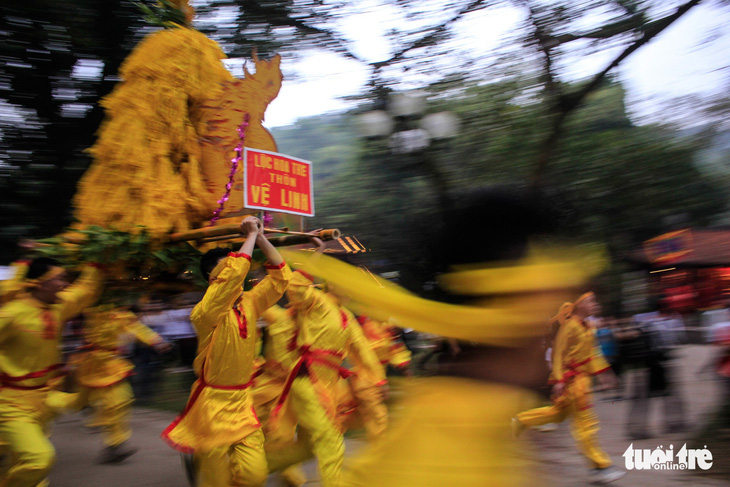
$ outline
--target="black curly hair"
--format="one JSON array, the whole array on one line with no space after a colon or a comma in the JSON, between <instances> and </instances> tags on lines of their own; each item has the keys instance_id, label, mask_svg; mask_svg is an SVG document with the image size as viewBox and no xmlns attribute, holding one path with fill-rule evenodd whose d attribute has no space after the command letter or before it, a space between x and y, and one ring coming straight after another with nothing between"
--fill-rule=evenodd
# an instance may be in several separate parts
<instances>
[{"instance_id":1,"label":"black curly hair","mask_svg":"<svg viewBox=\"0 0 730 487\"><path fill-rule=\"evenodd\" d=\"M60 263L56 260L48 257L40 257L33 259L30 263L28 271L26 275L27 279L35 279L40 277L46 273L50 268L55 267L59 267Z\"/></svg>"}]
</instances>

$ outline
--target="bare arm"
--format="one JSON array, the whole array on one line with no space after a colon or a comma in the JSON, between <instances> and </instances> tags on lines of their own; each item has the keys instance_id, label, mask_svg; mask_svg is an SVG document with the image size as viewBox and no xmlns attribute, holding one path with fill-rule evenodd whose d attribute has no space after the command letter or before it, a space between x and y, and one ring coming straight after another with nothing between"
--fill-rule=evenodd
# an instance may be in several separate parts
<instances>
[{"instance_id":1,"label":"bare arm","mask_svg":"<svg viewBox=\"0 0 730 487\"><path fill-rule=\"evenodd\" d=\"M263 228L260 222L257 218L249 216L244 219L241 223L241 233L247 236L245 241L237 253L243 253L250 256L252 255L258 236L262 235L259 230Z\"/></svg>"},{"instance_id":2,"label":"bare arm","mask_svg":"<svg viewBox=\"0 0 730 487\"><path fill-rule=\"evenodd\" d=\"M255 242L266 258L271 266L277 266L281 265L284 261L280 254L267 238L266 238L262 232L257 234Z\"/></svg>"}]
</instances>

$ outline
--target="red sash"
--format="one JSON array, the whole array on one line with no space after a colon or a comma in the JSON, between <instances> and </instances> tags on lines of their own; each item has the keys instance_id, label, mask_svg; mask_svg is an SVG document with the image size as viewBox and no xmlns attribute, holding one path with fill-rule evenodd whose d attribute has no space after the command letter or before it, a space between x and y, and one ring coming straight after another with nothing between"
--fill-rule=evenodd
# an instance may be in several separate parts
<instances>
[{"instance_id":1,"label":"red sash","mask_svg":"<svg viewBox=\"0 0 730 487\"><path fill-rule=\"evenodd\" d=\"M46 386L46 383L35 386L25 386L19 385L16 383L26 380L39 378L62 368L65 364L59 363L58 364L54 364L44 369L26 374L22 376L11 376L4 373L0 373L0 386L9 388L25 390L33 390L40 389Z\"/></svg>"},{"instance_id":2,"label":"red sash","mask_svg":"<svg viewBox=\"0 0 730 487\"><path fill-rule=\"evenodd\" d=\"M337 351L322 349L310 349L305 346L302 350L302 355L290 372L281 394L273 411L271 416L276 416L283 406L288 396L294 380L298 376L303 365L306 365L306 370L312 380L316 380L311 374L310 367L314 364L321 365L338 371L341 377L345 379L349 377L353 373L348 369L340 365L344 358L343 354Z\"/></svg>"}]
</instances>

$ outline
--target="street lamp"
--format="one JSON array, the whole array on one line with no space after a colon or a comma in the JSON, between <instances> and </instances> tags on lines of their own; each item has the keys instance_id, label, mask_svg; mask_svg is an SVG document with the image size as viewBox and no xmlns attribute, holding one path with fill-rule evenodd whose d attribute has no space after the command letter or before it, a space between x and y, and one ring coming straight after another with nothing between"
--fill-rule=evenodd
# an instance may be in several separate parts
<instances>
[{"instance_id":1,"label":"street lamp","mask_svg":"<svg viewBox=\"0 0 730 487\"><path fill-rule=\"evenodd\" d=\"M390 94L387 105L387 111L381 110L369 111L358 116L357 121L358 129L362 135L368 138L377 138L389 136L389 146L393 153L400 154L418 152L424 150L430 146L432 140L440 140L454 137L458 132L460 123L456 115L450 112L440 112L421 116L426 107L426 98L422 92L398 92Z\"/></svg>"},{"instance_id":2,"label":"street lamp","mask_svg":"<svg viewBox=\"0 0 730 487\"><path fill-rule=\"evenodd\" d=\"M419 154L418 162L435 187L442 205L446 209L451 203L447 183L431 152L427 150L433 142L448 139L457 135L460 125L458 117L450 112L439 112L423 116L426 106L426 97L420 91L390 93L387 102L387 110L378 110L366 112L358 116L356 121L359 132L365 137L371 139L388 137L388 145L392 154Z\"/></svg>"},{"instance_id":3,"label":"street lamp","mask_svg":"<svg viewBox=\"0 0 730 487\"><path fill-rule=\"evenodd\" d=\"M395 123L392 117L385 110L374 110L359 115L356 119L357 130L366 138L375 138L387 136L388 134L392 133Z\"/></svg>"}]
</instances>

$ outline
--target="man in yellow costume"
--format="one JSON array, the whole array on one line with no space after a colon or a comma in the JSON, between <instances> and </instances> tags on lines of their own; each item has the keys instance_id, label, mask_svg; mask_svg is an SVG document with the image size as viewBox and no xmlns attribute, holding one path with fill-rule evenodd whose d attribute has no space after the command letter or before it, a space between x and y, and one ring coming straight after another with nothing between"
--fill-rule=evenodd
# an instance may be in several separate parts
<instances>
[{"instance_id":1,"label":"man in yellow costume","mask_svg":"<svg viewBox=\"0 0 730 487\"><path fill-rule=\"evenodd\" d=\"M262 424L265 438L265 447L267 454L294 447L296 435L297 420L291 408L282 408L274 429L269 421L271 413L282 391L290 370L296 361L294 350L290 346L296 330L296 323L293 309L286 309L278 305L274 305L261 314L267 326L260 329L261 345L261 367L254 382L252 392L255 410ZM282 467L280 474L286 483L291 486L298 486L306 483L306 478L296 462L292 461L292 466ZM269 468L272 472L279 469L274 464L277 460L269 460ZM312 456L305 452L300 452L303 461Z\"/></svg>"},{"instance_id":2,"label":"man in yellow costume","mask_svg":"<svg viewBox=\"0 0 730 487\"><path fill-rule=\"evenodd\" d=\"M78 409L90 404L94 410L94 425L102 428L103 439L105 448L100 461L105 464L119 462L136 452L127 443L131 435L129 420L133 398L132 388L126 379L131 375L134 367L132 363L118 354L118 348L122 334L129 334L138 340L152 347L159 353L167 352L171 347L161 336L140 322L132 312L104 305L91 310L86 316L85 341L84 351L75 358L76 369L75 378L79 386Z\"/></svg>"},{"instance_id":3,"label":"man in yellow costume","mask_svg":"<svg viewBox=\"0 0 730 487\"><path fill-rule=\"evenodd\" d=\"M376 320L364 315L358 316L358 321L362 327L365 336L376 353L381 363L385 367L390 366L406 375L409 375L408 368L412 358L411 353L399 337L397 328L389 321L382 321Z\"/></svg>"},{"instance_id":4,"label":"man in yellow costume","mask_svg":"<svg viewBox=\"0 0 730 487\"><path fill-rule=\"evenodd\" d=\"M342 394L339 402L346 414L344 425L346 429L364 427L369 442L376 441L385 432L388 422L388 412L383 400L388 391L387 373L385 356L389 356L390 352L385 351L384 341L388 342L387 348L390 349L390 337L380 336L381 340L374 340L375 336L366 334L367 328L358 326L358 320L344 305L350 300L330 284L329 288L329 296L333 298L347 318L351 328L350 332L356 339L355 341L369 360L352 363L352 375L348 380L348 387L342 389ZM396 360L402 364L406 357L402 355ZM381 324L370 320L372 325L376 326ZM374 355L375 359L370 358Z\"/></svg>"},{"instance_id":5,"label":"man in yellow costume","mask_svg":"<svg viewBox=\"0 0 730 487\"><path fill-rule=\"evenodd\" d=\"M317 460L322 484L326 487L339 485L344 453L342 422L341 394L342 380L350 375L350 371L341 366L346 356L356 365L360 376L371 375L366 381L373 384L382 384L385 378L380 374L381 368L376 356L369 346L352 315L343 312L333 298L313 285L313 278L306 273L295 272L287 290L287 297L293 310L292 315L296 324L288 348L291 353L286 356L284 368L289 371L282 393L271 414L270 429L278 428L280 415L293 414L298 425L298 441L293 447L269 453L270 467L272 471L287 467L304 460L313 453Z\"/></svg>"},{"instance_id":6,"label":"man in yellow costume","mask_svg":"<svg viewBox=\"0 0 730 487\"><path fill-rule=\"evenodd\" d=\"M28 487L42 485L55 460L55 451L44 431L44 423L55 413L69 406L74 396L53 390L50 383L62 370L60 344L63 324L92 304L98 296L102 282L101 272L94 266L85 267L78 279L70 287L66 271L50 258L37 258L25 266L20 266L18 275L5 290L8 301L0 310L0 440L9 449L12 464L0 483L4 487Z\"/></svg>"},{"instance_id":7,"label":"man in yellow costume","mask_svg":"<svg viewBox=\"0 0 730 487\"><path fill-rule=\"evenodd\" d=\"M287 484L296 486L304 484L307 479L296 464L312 458L315 454L310 431L303 427L297 431L298 422L297 411L284 399L275 420L270 421L272 410L276 407L291 371L301 356L293 342L297 337L299 328L296 308L285 309L279 306L273 306L262 315L268 324L264 332L263 356L265 360L261 374L256 379L253 389L255 408L264 426L267 455L270 471L280 471ZM335 400L336 408L332 422L333 426L342 432L352 424L351 418L359 414L365 418L371 418L362 408L367 407L353 389L359 384L360 389L373 389L374 400L382 405L382 387L386 381L375 355L369 348L369 344L357 326L354 318L348 311L344 310L348 324L343 330L347 337L344 355L354 364L354 374L341 369L342 375L349 376L324 392Z\"/></svg>"},{"instance_id":8,"label":"man in yellow costume","mask_svg":"<svg viewBox=\"0 0 730 487\"><path fill-rule=\"evenodd\" d=\"M254 411L250 388L253 381L254 361L256 353L256 321L257 317L281 298L291 277L291 271L276 250L262 233L263 227L258 219L247 216L240 225L246 240L238 253L229 253L224 249L212 249L201 258L201 271L208 280L209 286L202 300L191 312L191 321L198 336L198 353L193 365L199 379L193 385L187 406L178 418L163 432L162 437L174 448L184 453L193 453L197 467L198 487L243 486L256 486L265 484L268 472L260 423ZM256 244L268 260L267 269L269 275L250 291L243 292L243 284L250 267L250 257Z\"/></svg>"},{"instance_id":9,"label":"man in yellow costume","mask_svg":"<svg viewBox=\"0 0 730 487\"><path fill-rule=\"evenodd\" d=\"M554 401L553 405L525 411L517 415L515 427L517 431L524 427L529 427L561 422L570 417L572 421L572 430L579 449L588 459L592 467L592 480L596 483L608 483L620 478L626 473L612 466L610 458L599 446L597 436L599 428L598 418L593 406L591 390L592 376L597 375L605 388L615 387L616 379L608 363L597 346L593 329L586 324L586 317L598 315L600 308L593 293L589 292L582 295L573 303L568 303L562 306L557 318L560 324L555 340L552 359L553 363L551 379L554 383L552 394Z\"/></svg>"}]
</instances>

